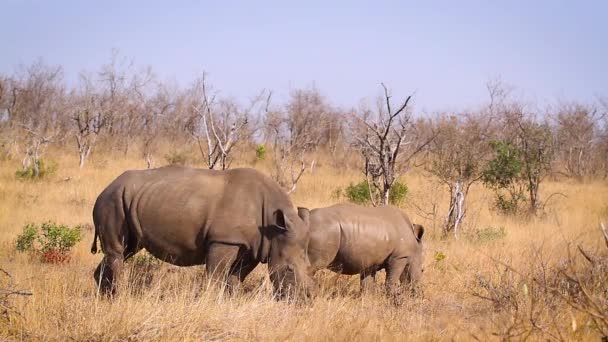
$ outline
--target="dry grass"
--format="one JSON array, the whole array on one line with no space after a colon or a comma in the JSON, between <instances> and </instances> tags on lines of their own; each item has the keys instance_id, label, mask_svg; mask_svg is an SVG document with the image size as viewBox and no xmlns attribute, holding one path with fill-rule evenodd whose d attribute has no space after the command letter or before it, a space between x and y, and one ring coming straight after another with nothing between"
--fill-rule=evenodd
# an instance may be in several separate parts
<instances>
[{"instance_id":1,"label":"dry grass","mask_svg":"<svg viewBox=\"0 0 608 342\"><path fill-rule=\"evenodd\" d=\"M258 269L247 279L243 293L231 297L206 282L202 268L180 268L158 263L131 263L123 284L123 294L112 302L97 298L92 273L102 256L88 253L93 233L87 230L84 240L76 246L71 263L64 265L44 264L14 250L14 240L25 223L52 220L67 224L92 223L91 210L97 194L115 177L126 169L144 167L142 160L96 156L84 170L78 170L76 159L56 153L51 156L60 166L56 176L48 180L37 182L17 181L13 175L19 164L13 160L0 163L0 267L12 275L14 286L33 292L32 296L12 296L10 300L11 312L0 321L0 340L285 340L481 340L510 338L519 339L597 339L600 335L588 315L549 295L542 296L532 278L545 263L551 271L568 257L568 246L584 245L588 251L596 253L603 248L597 224L608 208L608 187L605 182L577 183L570 182L546 183L541 191L545 195L558 191L568 196L553 199L543 217L527 221L502 217L489 210L492 195L480 187L474 189L470 197L467 224L460 240L439 240L441 217L431 215L434 206L439 214L444 212L448 200L444 189L419 171L404 177L411 191L404 208L414 219L427 227L424 294L415 298L407 298L399 305L379 294L358 295L358 277L338 276L327 271L317 276L323 293L311 303L291 304L272 300L264 267ZM359 179L358 171L335 169L328 163L318 163L313 175L306 174L293 198L297 205L312 207L326 206L337 201L332 195L334 190ZM507 236L498 239L470 238L474 232L488 227L504 227ZM268 165L255 165L267 172Z\"/></svg>"}]
</instances>

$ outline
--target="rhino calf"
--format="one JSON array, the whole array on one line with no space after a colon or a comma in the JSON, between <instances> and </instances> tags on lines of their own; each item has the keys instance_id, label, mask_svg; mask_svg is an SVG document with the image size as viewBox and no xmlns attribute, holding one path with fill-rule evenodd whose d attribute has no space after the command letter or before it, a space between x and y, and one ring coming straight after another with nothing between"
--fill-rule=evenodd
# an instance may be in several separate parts
<instances>
[{"instance_id":1,"label":"rhino calf","mask_svg":"<svg viewBox=\"0 0 608 342\"><path fill-rule=\"evenodd\" d=\"M376 271L386 269L386 288L389 293L395 293L400 283L404 286L413 285L419 281L422 271L423 257L421 240L424 233L424 227L412 223L406 215L397 208L385 207L370 208L351 204L339 204L333 206L311 210L299 207L298 214L309 225L311 234L308 249L308 255L313 272L327 268L335 272L349 275L360 274L362 291L373 284Z\"/></svg>"},{"instance_id":2,"label":"rhino calf","mask_svg":"<svg viewBox=\"0 0 608 342\"><path fill-rule=\"evenodd\" d=\"M156 257L170 263L181 266L206 265L208 273L218 280L224 281L232 288L242 281L260 262L269 264L270 277L277 293L284 294L286 288L308 290L312 287L306 250L309 237L309 229L299 217L288 196L277 183L254 169L235 169L224 171L217 171L174 166L155 169L127 171L114 180L97 198L93 212L95 235L91 252L96 253L98 236L105 255L94 274L95 279L102 292L109 294L116 292L116 281L121 273L124 261L144 248Z\"/></svg>"}]
</instances>

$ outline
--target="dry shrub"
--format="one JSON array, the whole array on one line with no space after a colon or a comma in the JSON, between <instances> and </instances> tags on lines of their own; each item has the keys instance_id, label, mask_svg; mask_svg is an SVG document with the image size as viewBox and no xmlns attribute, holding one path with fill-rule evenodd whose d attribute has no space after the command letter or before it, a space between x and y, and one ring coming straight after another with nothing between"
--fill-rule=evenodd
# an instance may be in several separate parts
<instances>
[{"instance_id":1,"label":"dry shrub","mask_svg":"<svg viewBox=\"0 0 608 342\"><path fill-rule=\"evenodd\" d=\"M469 285L470 294L490 304L492 315L492 334L498 336L503 340L510 339L523 339L567 340L574 336L578 339L600 335L605 339L608 335L608 254L606 250L601 256L592 256L579 246L583 258L572 253L572 246L568 243L566 248L568 252L566 256L560 256L554 263L544 254L541 248L535 247L526 253L526 258L532 262L525 268L516 268L510 263L494 259L494 269L491 273L487 270L477 272L474 282Z\"/></svg>"},{"instance_id":2,"label":"dry shrub","mask_svg":"<svg viewBox=\"0 0 608 342\"><path fill-rule=\"evenodd\" d=\"M20 296L31 296L32 293L20 289L14 284L12 276L6 271L0 268L0 337L18 332L18 326L24 322L22 322L23 316L14 305L11 301L13 297Z\"/></svg>"}]
</instances>

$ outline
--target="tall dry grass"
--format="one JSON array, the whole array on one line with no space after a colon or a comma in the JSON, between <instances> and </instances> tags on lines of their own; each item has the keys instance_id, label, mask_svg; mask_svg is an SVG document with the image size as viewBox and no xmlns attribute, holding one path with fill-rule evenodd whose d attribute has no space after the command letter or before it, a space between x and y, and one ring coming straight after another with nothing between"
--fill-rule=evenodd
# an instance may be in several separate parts
<instances>
[{"instance_id":1,"label":"tall dry grass","mask_svg":"<svg viewBox=\"0 0 608 342\"><path fill-rule=\"evenodd\" d=\"M426 226L425 244L426 256L422 295L403 298L400 304L378 292L359 296L357 276L340 276L326 271L316 276L322 291L311 303L293 304L272 300L265 268L261 266L247 279L241 294L229 296L206 280L202 267L179 268L141 257L128 264L121 295L112 302L97 297L92 272L102 256L89 254L92 232L86 231L83 241L76 246L71 263L64 265L47 265L14 250L14 240L26 223L52 220L67 224L92 224L92 206L97 195L108 183L126 169L144 168L141 159L96 155L84 169L78 169L76 159L57 151L48 156L60 165L57 174L50 179L37 182L16 181L14 174L19 165L17 161L1 161L0 169L0 266L12 276L13 287L31 292L31 296L12 295L5 303L8 309L0 320L0 340L293 340L494 340L503 339L596 340L602 335L591 315L575 308L539 284L543 271L547 282L558 278L558 268L568 260L569 252L577 262L575 270L585 270L585 261L577 257L575 246L581 245L593 255L600 255L605 247L597 228L599 220L608 213L608 187L605 182L548 182L542 186L542 195L560 191L568 197L556 197L548 205L544 215L530 220L503 217L490 210L492 195L480 186L471 191L467 220L459 239L440 240L440 227L448 200L446 190L421 171L415 170L403 178L410 190L404 208L414 220ZM327 160L317 163L313 173L304 176L292 200L298 205L312 207L326 206L341 200L334 197L335 189L360 179L359 171L335 167ZM253 165L266 173L271 169L265 161ZM601 282L594 291L607 286ZM506 235L485 233L501 231Z\"/></svg>"}]
</instances>

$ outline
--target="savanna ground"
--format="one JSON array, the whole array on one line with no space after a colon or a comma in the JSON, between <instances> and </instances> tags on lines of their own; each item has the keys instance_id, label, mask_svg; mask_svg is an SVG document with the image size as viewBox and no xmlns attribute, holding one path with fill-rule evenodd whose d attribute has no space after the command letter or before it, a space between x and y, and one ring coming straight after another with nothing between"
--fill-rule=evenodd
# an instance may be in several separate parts
<instances>
[{"instance_id":1,"label":"savanna ground","mask_svg":"<svg viewBox=\"0 0 608 342\"><path fill-rule=\"evenodd\" d=\"M93 236L91 211L96 195L125 169L143 168L145 164L136 156L128 157L93 155L89 164L80 170L76 158L52 150L45 158L55 160L60 167L50 179L33 182L16 180L14 172L21 166L17 160L0 162L0 267L12 276L12 288L32 292L31 296L12 295L3 304L0 321L0 340L275 340L496 340L500 339L597 340L601 339L601 321L576 301L581 290L560 278L558 270L566 267L580 277L601 305L606 305L606 268L592 268L576 249L579 244L592 256L607 255L598 223L607 214L608 184L604 181L581 182L548 180L542 185L541 196L559 192L567 196L554 196L541 216L530 219L504 217L491 210L492 193L479 185L471 191L465 225L459 239L441 239L441 225L450 194L423 170L413 170L403 178L410 190L402 207L415 221L425 226L425 268L422 293L414 297L388 298L380 293L359 295L358 276L339 276L325 271L317 275L321 293L309 303L290 303L273 300L265 268L261 266L247 279L243 291L235 296L225 295L222 290L208 284L202 267L180 268L157 262L141 254L128 263L121 295L111 302L98 296L91 274L103 255L92 255L89 251ZM87 227L68 264L49 264L15 250L15 239L27 222L41 223L48 220L73 225L81 224ZM335 196L335 190L361 180L361 172L354 169L341 169L322 159L311 174L307 171L292 198L297 206L322 207L344 200ZM575 290L571 298L551 293L565 287ZM243 163L269 173L269 163ZM8 286L8 278L2 275L2 286ZM241 160L255 160L254 154Z\"/></svg>"}]
</instances>

